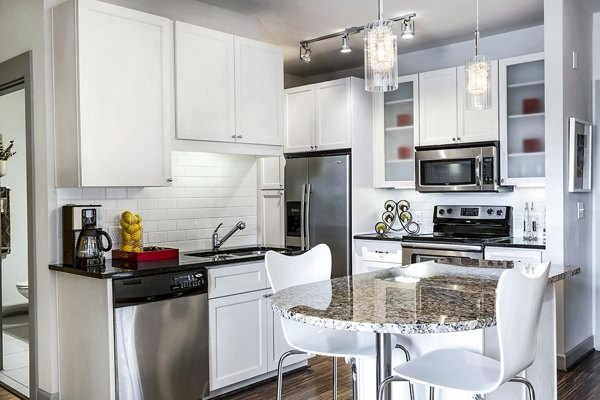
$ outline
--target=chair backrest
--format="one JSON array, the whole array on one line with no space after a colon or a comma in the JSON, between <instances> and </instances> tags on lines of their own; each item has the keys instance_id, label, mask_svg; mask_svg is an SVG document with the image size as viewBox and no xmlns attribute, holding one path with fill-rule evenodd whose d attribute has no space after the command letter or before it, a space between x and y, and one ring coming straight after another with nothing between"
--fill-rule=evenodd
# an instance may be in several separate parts
<instances>
[{"instance_id":1,"label":"chair backrest","mask_svg":"<svg viewBox=\"0 0 600 400\"><path fill-rule=\"evenodd\" d=\"M524 273L516 268L505 271L501 276L498 283L496 294L496 317L500 354L501 373L498 382L498 386L512 378L527 368L533 363L536 353L539 320L545 291L548 285L550 262L538 268L526 269Z\"/></svg>"},{"instance_id":2,"label":"chair backrest","mask_svg":"<svg viewBox=\"0 0 600 400\"><path fill-rule=\"evenodd\" d=\"M308 251L302 254L295 256L288 256L272 251L267 252L265 256L265 262L267 274L273 292L277 292L288 287L319 281L330 279L331 275L332 261L330 249L326 244L319 244Z\"/></svg>"}]
</instances>

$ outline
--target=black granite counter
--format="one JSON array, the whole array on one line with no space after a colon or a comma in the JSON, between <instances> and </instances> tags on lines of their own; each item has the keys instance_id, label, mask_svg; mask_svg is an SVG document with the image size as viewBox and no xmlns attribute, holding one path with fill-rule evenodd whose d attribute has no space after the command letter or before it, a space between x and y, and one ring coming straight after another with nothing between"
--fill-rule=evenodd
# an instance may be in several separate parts
<instances>
[{"instance_id":1,"label":"black granite counter","mask_svg":"<svg viewBox=\"0 0 600 400\"><path fill-rule=\"evenodd\" d=\"M485 243L483 247L506 247L523 248L544 250L546 248L544 239L535 241L525 240L521 237L512 237L502 241L491 243ZM406 233L394 232L382 234L370 233L360 234L354 235L354 239L364 240L387 241L391 241L402 242L404 236L408 236Z\"/></svg>"},{"instance_id":2,"label":"black granite counter","mask_svg":"<svg viewBox=\"0 0 600 400\"><path fill-rule=\"evenodd\" d=\"M62 272L99 279L116 279L157 274L167 272L185 271L197 268L213 268L231 264L260 261L264 259L264 254L259 254L247 256L216 260L208 258L190 256L190 254L199 252L196 251L180 253L178 258L165 260L142 262L120 261L107 259L105 265L101 267L77 268L71 265L57 264L48 265L50 270ZM234 252L247 249L261 248L261 245L254 246L234 247L221 249L221 253ZM275 246L265 246L264 248L274 249L280 252L290 254L295 252L292 250Z\"/></svg>"}]
</instances>

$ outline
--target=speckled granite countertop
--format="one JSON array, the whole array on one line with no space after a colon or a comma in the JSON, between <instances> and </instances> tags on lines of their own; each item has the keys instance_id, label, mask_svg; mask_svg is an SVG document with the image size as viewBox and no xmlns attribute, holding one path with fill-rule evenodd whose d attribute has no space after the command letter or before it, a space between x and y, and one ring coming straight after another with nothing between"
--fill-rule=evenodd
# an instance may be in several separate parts
<instances>
[{"instance_id":1,"label":"speckled granite countertop","mask_svg":"<svg viewBox=\"0 0 600 400\"><path fill-rule=\"evenodd\" d=\"M271 299L275 312L286 318L316 326L354 331L407 334L444 333L479 329L495 325L495 289L499 278L504 269L514 267L514 263L477 260L461 261L453 258L411 265L406 268L399 267L288 288L274 294ZM580 267L551 266L549 284L579 273ZM528 267L528 263L516 263L520 269ZM543 264L531 264L535 267Z\"/></svg>"}]
</instances>

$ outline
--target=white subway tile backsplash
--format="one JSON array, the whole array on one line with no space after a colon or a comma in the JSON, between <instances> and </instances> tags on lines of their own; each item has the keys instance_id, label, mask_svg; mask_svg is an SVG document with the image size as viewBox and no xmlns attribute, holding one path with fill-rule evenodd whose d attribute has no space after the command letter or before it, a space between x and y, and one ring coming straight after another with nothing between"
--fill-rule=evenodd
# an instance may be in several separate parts
<instances>
[{"instance_id":1,"label":"white subway tile backsplash","mask_svg":"<svg viewBox=\"0 0 600 400\"><path fill-rule=\"evenodd\" d=\"M220 230L222 236L240 220L246 221L247 229L238 232L227 241L227 246L257 244L257 193L256 158L252 156L183 152L172 152L172 171L173 183L171 187L131 188L57 188L57 207L70 203L81 204L101 204L103 208L103 224L105 228L112 227L120 230L119 221L121 213L126 210L142 215L145 245L156 245L179 248L183 252L211 247L211 233L220 222L224 224ZM60 209L56 214L60 221Z\"/></svg>"}]
</instances>

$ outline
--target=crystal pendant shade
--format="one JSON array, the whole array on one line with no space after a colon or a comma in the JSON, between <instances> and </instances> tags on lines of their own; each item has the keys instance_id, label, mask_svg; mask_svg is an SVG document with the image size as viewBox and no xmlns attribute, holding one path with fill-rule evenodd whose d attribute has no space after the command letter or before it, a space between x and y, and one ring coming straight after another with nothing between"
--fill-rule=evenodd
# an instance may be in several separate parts
<instances>
[{"instance_id":1,"label":"crystal pendant shade","mask_svg":"<svg viewBox=\"0 0 600 400\"><path fill-rule=\"evenodd\" d=\"M365 71L365 90L372 92L383 92L396 90L398 86L397 43L397 37L393 29L394 25L394 21L378 20L368 24L365 28L364 47Z\"/></svg>"},{"instance_id":2,"label":"crystal pendant shade","mask_svg":"<svg viewBox=\"0 0 600 400\"><path fill-rule=\"evenodd\" d=\"M492 100L491 91L491 61L485 56L477 55L467 60L465 67L465 81L466 85L465 96L465 108L469 110L481 110L490 108Z\"/></svg>"}]
</instances>

